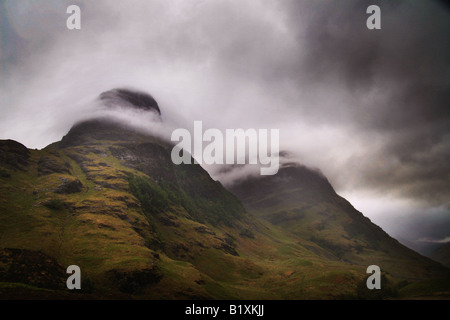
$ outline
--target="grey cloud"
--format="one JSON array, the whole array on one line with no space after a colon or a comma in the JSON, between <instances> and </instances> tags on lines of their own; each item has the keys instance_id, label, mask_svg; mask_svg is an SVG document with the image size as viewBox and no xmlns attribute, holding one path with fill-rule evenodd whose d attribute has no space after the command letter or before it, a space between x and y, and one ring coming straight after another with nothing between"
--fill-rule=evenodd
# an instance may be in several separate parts
<instances>
[{"instance_id":1,"label":"grey cloud","mask_svg":"<svg viewBox=\"0 0 450 320\"><path fill-rule=\"evenodd\" d=\"M423 242L440 243L446 243L450 242L450 237L446 237L442 239L438 239L422 238L418 239L418 241Z\"/></svg>"},{"instance_id":2,"label":"grey cloud","mask_svg":"<svg viewBox=\"0 0 450 320\"><path fill-rule=\"evenodd\" d=\"M315 118L325 123L336 121L343 126L352 127L361 132L383 135L384 145L379 151L370 150L371 141L367 138L368 152L364 155L355 155L350 158L342 175L346 176L346 171L355 169L352 163L358 163L360 172L349 174L356 175L354 187L387 188L402 195L437 202L450 203L449 194L450 184L448 163L450 146L450 110L448 106L450 95L450 25L449 12L437 2L385 1L352 1L325 3L321 2L290 1L287 17L292 30L298 30L297 37L303 39L306 50L305 59L298 69L292 69L298 74L304 73L297 81L300 88L305 82L305 74L314 93L320 95L325 83L332 83L349 94L348 105L341 106L339 99L332 105L321 104L314 110L323 116ZM366 18L365 9L370 4L379 4L382 14L382 31L371 31L364 27ZM338 109L341 115L331 119L327 116L332 108ZM306 28L297 28L301 19L306 19ZM310 10L305 15L305 8Z\"/></svg>"}]
</instances>

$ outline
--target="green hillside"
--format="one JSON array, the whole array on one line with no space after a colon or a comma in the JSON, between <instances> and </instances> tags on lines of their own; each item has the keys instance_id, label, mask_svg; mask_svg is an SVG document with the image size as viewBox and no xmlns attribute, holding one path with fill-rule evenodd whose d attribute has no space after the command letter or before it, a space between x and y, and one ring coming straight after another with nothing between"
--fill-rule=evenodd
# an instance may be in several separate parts
<instances>
[{"instance_id":1,"label":"green hillside","mask_svg":"<svg viewBox=\"0 0 450 320\"><path fill-rule=\"evenodd\" d=\"M300 165L291 163L280 169L276 176L265 176L251 177L232 186L230 190L239 197L254 216L259 217L297 236L315 243L325 249L338 260L362 266L377 265L388 274L396 278L402 278L411 280L426 279L436 277L447 277L448 271L440 265L404 246L390 236L355 209L350 203L336 193L328 181L322 174Z\"/></svg>"},{"instance_id":2,"label":"green hillside","mask_svg":"<svg viewBox=\"0 0 450 320\"><path fill-rule=\"evenodd\" d=\"M438 262L439 262L445 266L450 267L450 243L444 243L434 250L429 256L432 259Z\"/></svg>"}]
</instances>

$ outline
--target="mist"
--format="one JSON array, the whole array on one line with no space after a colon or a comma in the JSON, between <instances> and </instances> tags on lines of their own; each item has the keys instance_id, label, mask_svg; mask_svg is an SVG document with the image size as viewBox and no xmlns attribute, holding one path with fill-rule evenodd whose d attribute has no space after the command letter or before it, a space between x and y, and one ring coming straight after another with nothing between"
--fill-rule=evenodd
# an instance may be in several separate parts
<instances>
[{"instance_id":1,"label":"mist","mask_svg":"<svg viewBox=\"0 0 450 320\"><path fill-rule=\"evenodd\" d=\"M99 94L114 88L129 87L150 93L159 104L164 127L149 121L150 129L168 136L175 127L191 128L195 120L202 120L205 128L253 128L280 129L280 149L287 152L289 159L321 170L339 193L347 198L358 209L392 235L419 244L449 238L450 191L450 112L448 106L450 95L450 10L439 1L286 1L136 1L21 1L1 2L0 138L17 140L30 148L41 148L62 138L75 122L104 113L98 102ZM226 184L256 171L253 167L205 167L212 176ZM366 29L366 8L371 4L379 4L382 14L382 30ZM80 5L82 15L82 30L68 30L66 8L71 4ZM116 109L116 115L145 129L146 120Z\"/></svg>"}]
</instances>

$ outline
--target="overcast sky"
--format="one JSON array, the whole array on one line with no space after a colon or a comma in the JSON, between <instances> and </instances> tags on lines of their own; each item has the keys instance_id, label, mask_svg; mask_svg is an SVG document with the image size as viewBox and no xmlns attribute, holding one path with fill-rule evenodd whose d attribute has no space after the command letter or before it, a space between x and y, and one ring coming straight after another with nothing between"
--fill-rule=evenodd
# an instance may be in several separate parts
<instances>
[{"instance_id":1,"label":"overcast sky","mask_svg":"<svg viewBox=\"0 0 450 320\"><path fill-rule=\"evenodd\" d=\"M292 159L321 170L339 193L348 199L358 209L392 235L419 244L450 240L450 62L450 10L440 1L363 1L248 0L107 1L23 0L19 1L1 1L0 139L15 139L30 148L41 148L62 138L74 122L98 112L95 100L101 92L118 87L130 87L149 92L158 101L164 120L190 128L195 120L202 120L206 128L280 128L280 148L290 152ZM66 29L66 7L75 3L81 7L81 30ZM372 3L381 7L381 30L368 30L366 9ZM213 176L227 183L227 177L211 170Z\"/></svg>"}]
</instances>

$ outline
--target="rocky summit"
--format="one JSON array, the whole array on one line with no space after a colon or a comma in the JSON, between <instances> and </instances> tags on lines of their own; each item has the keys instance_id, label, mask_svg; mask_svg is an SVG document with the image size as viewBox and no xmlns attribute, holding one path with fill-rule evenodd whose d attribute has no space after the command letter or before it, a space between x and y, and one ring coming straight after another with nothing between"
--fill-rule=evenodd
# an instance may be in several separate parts
<instances>
[{"instance_id":1,"label":"rocky summit","mask_svg":"<svg viewBox=\"0 0 450 320\"><path fill-rule=\"evenodd\" d=\"M99 99L103 102L110 107L118 106L139 109L146 111L152 111L160 115L162 115L157 102L151 95L144 92L140 92L135 90L122 88L117 88L101 93Z\"/></svg>"}]
</instances>

